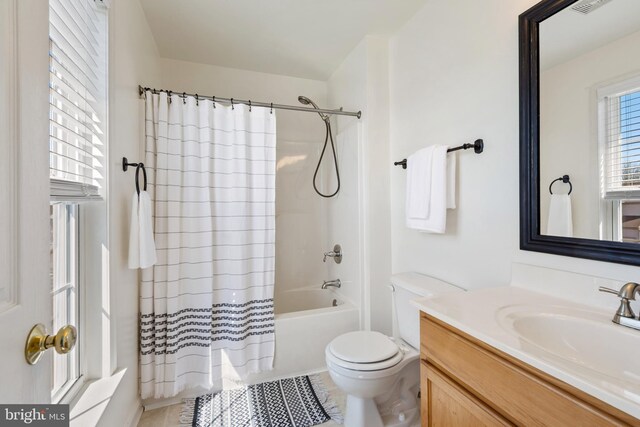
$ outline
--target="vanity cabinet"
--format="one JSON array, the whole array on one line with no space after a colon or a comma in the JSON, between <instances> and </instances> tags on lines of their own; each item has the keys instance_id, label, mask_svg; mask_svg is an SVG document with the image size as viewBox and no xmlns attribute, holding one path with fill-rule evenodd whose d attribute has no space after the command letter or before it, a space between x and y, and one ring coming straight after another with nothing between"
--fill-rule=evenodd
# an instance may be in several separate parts
<instances>
[{"instance_id":1,"label":"vanity cabinet","mask_svg":"<svg viewBox=\"0 0 640 427\"><path fill-rule=\"evenodd\" d=\"M533 426L640 426L640 421L621 411L472 337L429 315L421 312L421 404L422 426L501 426L510 425Z\"/></svg>"}]
</instances>

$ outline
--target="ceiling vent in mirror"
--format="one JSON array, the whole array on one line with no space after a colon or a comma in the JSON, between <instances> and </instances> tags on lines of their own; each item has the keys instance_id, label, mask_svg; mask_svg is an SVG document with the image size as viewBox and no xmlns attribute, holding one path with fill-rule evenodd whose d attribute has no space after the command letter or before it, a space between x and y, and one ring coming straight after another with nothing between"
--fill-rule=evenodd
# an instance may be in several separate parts
<instances>
[{"instance_id":1,"label":"ceiling vent in mirror","mask_svg":"<svg viewBox=\"0 0 640 427\"><path fill-rule=\"evenodd\" d=\"M613 0L582 0L574 4L571 8L572 10L585 15L590 13L608 3Z\"/></svg>"}]
</instances>

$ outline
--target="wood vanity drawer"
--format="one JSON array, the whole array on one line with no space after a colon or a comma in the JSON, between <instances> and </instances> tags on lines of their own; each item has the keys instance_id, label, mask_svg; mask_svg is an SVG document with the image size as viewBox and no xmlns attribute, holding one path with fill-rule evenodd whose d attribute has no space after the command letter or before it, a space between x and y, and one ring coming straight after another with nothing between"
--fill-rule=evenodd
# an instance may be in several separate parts
<instances>
[{"instance_id":1,"label":"wood vanity drawer","mask_svg":"<svg viewBox=\"0 0 640 427\"><path fill-rule=\"evenodd\" d=\"M638 425L638 420L518 360L423 313L421 317L421 358L425 361L479 400L516 425L581 426Z\"/></svg>"}]
</instances>

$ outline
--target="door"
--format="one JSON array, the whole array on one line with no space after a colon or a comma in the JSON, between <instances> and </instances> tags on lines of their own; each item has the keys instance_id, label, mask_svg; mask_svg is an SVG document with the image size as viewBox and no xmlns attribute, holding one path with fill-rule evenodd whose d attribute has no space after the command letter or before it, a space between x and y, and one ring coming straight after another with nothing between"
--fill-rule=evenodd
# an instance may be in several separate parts
<instances>
[{"instance_id":1,"label":"door","mask_svg":"<svg viewBox=\"0 0 640 427\"><path fill-rule=\"evenodd\" d=\"M0 0L0 270L0 404L17 403L49 403L51 398L52 350L48 350L36 365L29 365L24 357L25 342L30 329L37 323L46 324L49 333L52 312L50 270L48 122L49 111L48 62L48 2L40 0Z\"/></svg>"}]
</instances>

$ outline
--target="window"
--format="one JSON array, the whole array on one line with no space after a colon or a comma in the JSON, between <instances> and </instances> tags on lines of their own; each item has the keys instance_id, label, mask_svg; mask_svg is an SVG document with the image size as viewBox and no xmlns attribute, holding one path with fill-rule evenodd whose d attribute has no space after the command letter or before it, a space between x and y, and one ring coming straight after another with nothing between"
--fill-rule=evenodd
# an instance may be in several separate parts
<instances>
[{"instance_id":1,"label":"window","mask_svg":"<svg viewBox=\"0 0 640 427\"><path fill-rule=\"evenodd\" d=\"M53 332L68 324L78 325L80 297L78 293L79 263L79 238L78 205L57 203L51 205L51 273L53 308ZM80 364L79 349L77 345L67 356L54 355L52 397L53 402L59 401L80 377L81 368Z\"/></svg>"},{"instance_id":2,"label":"window","mask_svg":"<svg viewBox=\"0 0 640 427\"><path fill-rule=\"evenodd\" d=\"M599 119L601 146L603 146L602 179L603 199L610 202L611 221L606 231L616 241L640 242L640 79L636 78L599 90Z\"/></svg>"},{"instance_id":3,"label":"window","mask_svg":"<svg viewBox=\"0 0 640 427\"><path fill-rule=\"evenodd\" d=\"M90 208L85 203L99 203L103 198L107 107L107 14L102 1L86 0L49 0L50 62L50 132L49 145L50 157L52 296L53 312L52 327L54 331L67 324L75 325L79 333L76 348L66 355L54 354L52 401L68 400L69 395L80 388L84 368L81 362L85 333L82 313L86 286L86 271L92 244L98 245L91 237L96 233L83 230L85 216L100 214L98 209Z\"/></svg>"}]
</instances>

